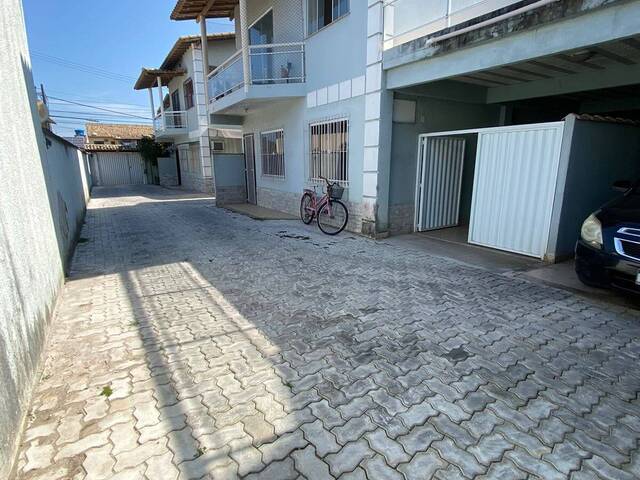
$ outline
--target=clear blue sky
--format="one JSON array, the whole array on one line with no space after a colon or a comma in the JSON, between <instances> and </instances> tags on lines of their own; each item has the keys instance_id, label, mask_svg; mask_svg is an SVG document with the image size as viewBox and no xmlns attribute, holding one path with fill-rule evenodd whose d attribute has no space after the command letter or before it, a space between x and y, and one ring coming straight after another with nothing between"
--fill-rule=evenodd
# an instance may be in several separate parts
<instances>
[{"instance_id":1,"label":"clear blue sky","mask_svg":"<svg viewBox=\"0 0 640 480\"><path fill-rule=\"evenodd\" d=\"M35 85L44 84L47 95L147 117L151 117L147 91L134 91L133 86L142 66L158 67L179 35L199 34L199 25L194 21L171 21L169 16L177 0L113 0L91 1L65 0L46 1L40 0L23 0ZM64 103L51 99L50 109L59 115L95 118L106 123L118 123L128 117L108 117L109 113ZM84 128L85 120L58 118L55 130L59 135L72 136L74 128ZM232 31L234 24L224 19L210 19L207 24L208 32ZM69 62L81 64L80 70L62 66ZM95 70L83 66L94 67L110 73L96 76ZM135 123L136 119L129 116L128 120Z\"/></svg>"}]
</instances>

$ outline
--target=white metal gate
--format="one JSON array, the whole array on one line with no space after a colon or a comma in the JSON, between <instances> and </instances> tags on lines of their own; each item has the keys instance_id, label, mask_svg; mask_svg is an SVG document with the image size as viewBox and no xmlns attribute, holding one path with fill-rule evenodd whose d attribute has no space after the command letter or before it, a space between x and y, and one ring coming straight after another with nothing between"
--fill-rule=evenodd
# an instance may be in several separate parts
<instances>
[{"instance_id":1,"label":"white metal gate","mask_svg":"<svg viewBox=\"0 0 640 480\"><path fill-rule=\"evenodd\" d=\"M475 170L469 239L471 243L540 258L546 254L553 207L559 162L564 122L548 123L483 129L478 131L478 143Z\"/></svg>"},{"instance_id":2,"label":"white metal gate","mask_svg":"<svg viewBox=\"0 0 640 480\"><path fill-rule=\"evenodd\" d=\"M417 231L424 231L449 227L458 225L461 188L464 160L465 139L457 137L420 137L419 154L417 169L417 177L415 223Z\"/></svg>"},{"instance_id":3,"label":"white metal gate","mask_svg":"<svg viewBox=\"0 0 640 480\"><path fill-rule=\"evenodd\" d=\"M146 183L145 179L144 162L139 152L97 152L92 155L92 160L91 164L94 183L101 186L110 185L141 185Z\"/></svg>"}]
</instances>

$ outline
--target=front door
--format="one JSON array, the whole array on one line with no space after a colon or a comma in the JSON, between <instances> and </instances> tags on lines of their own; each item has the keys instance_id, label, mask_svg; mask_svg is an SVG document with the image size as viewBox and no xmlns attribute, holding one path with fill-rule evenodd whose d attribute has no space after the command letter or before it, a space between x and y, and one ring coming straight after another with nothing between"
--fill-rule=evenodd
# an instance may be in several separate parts
<instances>
[{"instance_id":1,"label":"front door","mask_svg":"<svg viewBox=\"0 0 640 480\"><path fill-rule=\"evenodd\" d=\"M247 192L247 202L253 204L257 204L256 185L255 158L254 141L254 134L247 134L243 136L245 163L246 178Z\"/></svg>"}]
</instances>

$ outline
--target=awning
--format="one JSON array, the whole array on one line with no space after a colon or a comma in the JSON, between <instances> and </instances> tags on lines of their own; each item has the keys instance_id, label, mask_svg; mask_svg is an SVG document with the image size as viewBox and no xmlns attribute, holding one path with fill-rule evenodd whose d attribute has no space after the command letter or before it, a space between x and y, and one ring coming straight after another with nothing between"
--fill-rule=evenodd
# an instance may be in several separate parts
<instances>
[{"instance_id":1,"label":"awning","mask_svg":"<svg viewBox=\"0 0 640 480\"><path fill-rule=\"evenodd\" d=\"M171 20L195 20L200 16L207 18L233 18L234 7L238 4L238 0L178 0L171 14Z\"/></svg>"},{"instance_id":2,"label":"awning","mask_svg":"<svg viewBox=\"0 0 640 480\"><path fill-rule=\"evenodd\" d=\"M160 76L162 86L167 86L172 79L178 76L186 74L186 70L184 69L167 70L143 68L137 81L134 86L134 90L140 90L150 88L157 86L157 80Z\"/></svg>"},{"instance_id":3,"label":"awning","mask_svg":"<svg viewBox=\"0 0 640 480\"><path fill-rule=\"evenodd\" d=\"M242 139L242 130L240 126L221 126L219 127L215 126L210 128L210 137L225 138L229 138Z\"/></svg>"}]
</instances>

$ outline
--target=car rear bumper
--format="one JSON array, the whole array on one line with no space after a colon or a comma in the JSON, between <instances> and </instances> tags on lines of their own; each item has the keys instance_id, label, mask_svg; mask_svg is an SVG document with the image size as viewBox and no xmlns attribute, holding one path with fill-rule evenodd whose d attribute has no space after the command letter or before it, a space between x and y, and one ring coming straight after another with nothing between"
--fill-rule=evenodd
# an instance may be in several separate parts
<instances>
[{"instance_id":1,"label":"car rear bumper","mask_svg":"<svg viewBox=\"0 0 640 480\"><path fill-rule=\"evenodd\" d=\"M582 280L591 285L603 287L612 287L636 293L640 293L640 285L636 284L636 276L640 268L640 263L635 263L622 259L616 255L594 249L583 242L579 240L576 245L575 268L578 275Z\"/></svg>"}]
</instances>

